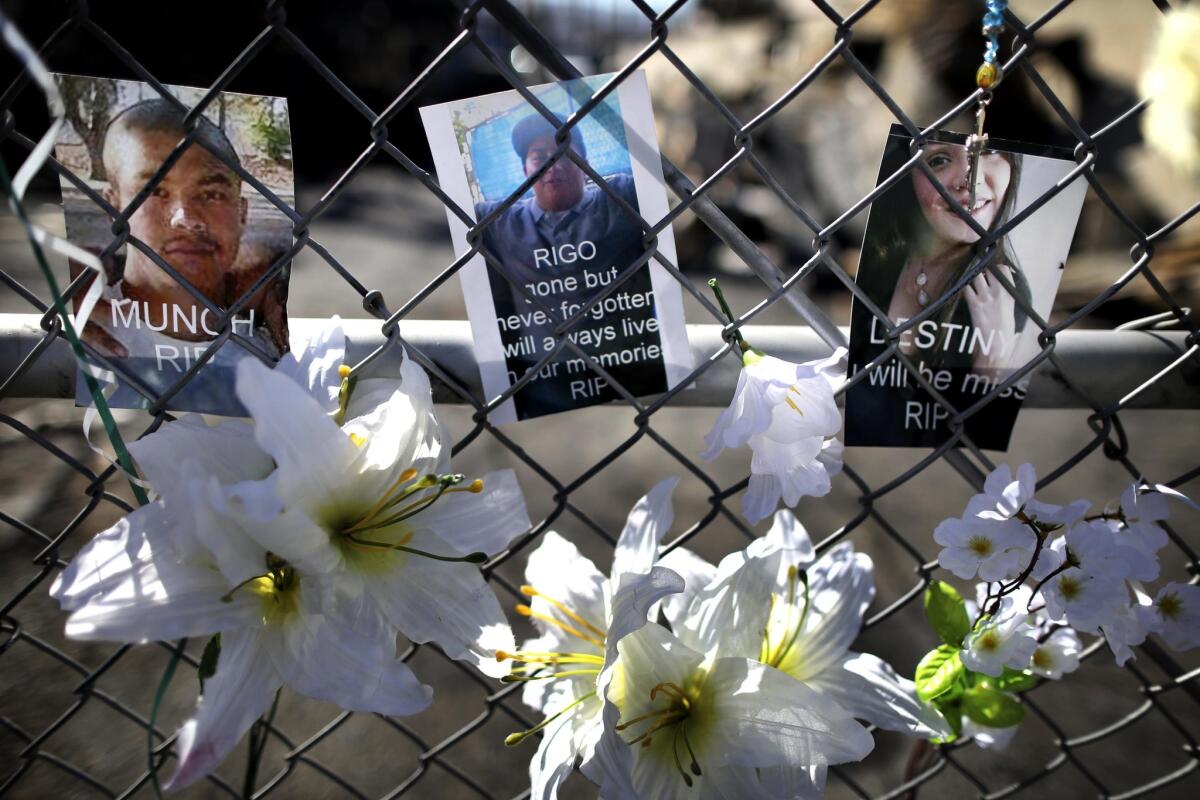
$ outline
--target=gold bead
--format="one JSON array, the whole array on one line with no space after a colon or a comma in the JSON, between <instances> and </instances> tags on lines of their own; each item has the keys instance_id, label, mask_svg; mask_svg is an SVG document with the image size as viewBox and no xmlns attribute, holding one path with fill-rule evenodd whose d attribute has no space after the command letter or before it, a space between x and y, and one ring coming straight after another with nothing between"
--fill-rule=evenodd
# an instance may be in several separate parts
<instances>
[{"instance_id":1,"label":"gold bead","mask_svg":"<svg viewBox=\"0 0 1200 800\"><path fill-rule=\"evenodd\" d=\"M1002 76L1002 71L998 64L983 62L980 66L976 74L976 78L977 86L982 89L987 90L996 85L1000 80Z\"/></svg>"}]
</instances>

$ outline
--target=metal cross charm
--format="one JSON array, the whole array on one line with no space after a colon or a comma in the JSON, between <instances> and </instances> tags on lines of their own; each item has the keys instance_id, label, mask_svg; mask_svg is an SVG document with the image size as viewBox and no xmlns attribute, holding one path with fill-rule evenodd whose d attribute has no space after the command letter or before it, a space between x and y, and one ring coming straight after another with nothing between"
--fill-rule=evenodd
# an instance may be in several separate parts
<instances>
[{"instance_id":1,"label":"metal cross charm","mask_svg":"<svg viewBox=\"0 0 1200 800\"><path fill-rule=\"evenodd\" d=\"M984 130L986 111L990 98L981 99L976 113L975 132L968 137L966 144L969 161L969 172L968 176L969 188L969 200L966 208L969 214L975 204L979 165L979 158L987 147L988 137Z\"/></svg>"}]
</instances>

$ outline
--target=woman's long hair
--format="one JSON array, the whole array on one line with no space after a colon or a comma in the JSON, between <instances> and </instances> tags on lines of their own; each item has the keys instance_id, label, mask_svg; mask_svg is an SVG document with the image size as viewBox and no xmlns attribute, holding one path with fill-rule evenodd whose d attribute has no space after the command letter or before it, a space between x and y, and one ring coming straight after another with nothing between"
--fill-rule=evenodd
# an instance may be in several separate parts
<instances>
[{"instance_id":1,"label":"woman's long hair","mask_svg":"<svg viewBox=\"0 0 1200 800\"><path fill-rule=\"evenodd\" d=\"M859 283L866 276L868 283L863 287L874 301L885 310L907 260L912 253L922 251L934 234L920 207L910 172L873 203L859 268ZM1011 172L1005 198L989 230L993 230L1007 222L1013 213L1022 173L1023 158L1021 154L997 151L1010 164ZM1017 291L1027 303L1032 297L1028 281L1021 270L1006 236L996 243L996 254L991 261L1008 265L1011 269ZM978 252L980 243L976 243L953 269L944 285L948 287L961 278ZM907 159L907 153L900 147L886 153L882 174L889 175L899 169ZM945 304L936 316L939 323L949 322L957 312L962 302L961 290ZM1015 332L1019 334L1026 324L1027 315L1018 303L1014 311Z\"/></svg>"}]
</instances>

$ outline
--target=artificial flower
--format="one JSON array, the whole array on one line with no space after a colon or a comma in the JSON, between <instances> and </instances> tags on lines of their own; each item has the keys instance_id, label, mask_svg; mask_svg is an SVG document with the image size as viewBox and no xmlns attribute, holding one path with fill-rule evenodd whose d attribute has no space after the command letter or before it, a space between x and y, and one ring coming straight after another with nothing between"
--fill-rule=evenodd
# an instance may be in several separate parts
<instances>
[{"instance_id":1,"label":"artificial flower","mask_svg":"<svg viewBox=\"0 0 1200 800\"><path fill-rule=\"evenodd\" d=\"M617 541L611 577L604 576L572 543L553 531L547 531L526 564L524 593L530 598L528 605L518 605L518 612L532 619L541 636L523 643L519 651L498 653L496 657L519 664L507 680L522 680L524 703L543 712L547 719L533 729L509 737L509 744L517 744L533 733L542 732L542 740L530 763L531 793L534 800L556 798L558 787L579 761L588 764L600 736L603 701L597 693L597 678L605 665L606 641L613 614L614 594L624 575L642 576L650 574L658 556L660 541L673 522L671 494L679 478L672 477L661 482L635 504Z\"/></svg>"},{"instance_id":2,"label":"artificial flower","mask_svg":"<svg viewBox=\"0 0 1200 800\"><path fill-rule=\"evenodd\" d=\"M603 774L601 796L688 800L727 798L791 798L816 794L790 779L797 765L828 765L860 760L874 747L872 738L835 700L754 659L721 656L716 650L703 654L688 647L659 625L648 625L621 638L606 697L620 715L603 735L624 749L623 774Z\"/></svg>"},{"instance_id":3,"label":"artificial flower","mask_svg":"<svg viewBox=\"0 0 1200 800\"><path fill-rule=\"evenodd\" d=\"M471 494L469 500L489 499L480 510L465 508L441 481L391 479L409 502L400 520L370 530L371 537L397 543L379 559L380 543L339 542L336 521L351 517L376 522L387 504L356 517L389 457L425 467L439 464L441 432L428 407L429 387L423 372L406 359L402 387L389 380L360 381L355 393L333 366L343 360L343 337L337 328L281 359L274 372L259 364L238 371L238 397L257 417L254 427L235 420L211 428L195 415L167 424L129 448L158 497L85 546L52 587L52 593L72 614L66 627L69 637L137 642L220 634L220 655L195 715L181 728L177 748L180 764L169 785L177 788L198 779L215 767L268 705L281 684L348 709L399 715L415 713L429 705L431 693L395 655L398 626L416 641L437 640L458 657L512 640L497 603L473 566L435 560L455 557L449 548L426 551L407 546L420 534L420 543L442 544L425 531L435 527L459 548L494 547L502 536L486 526L479 540L470 531L483 517L510 528L527 528L523 502L510 476L499 475L502 492ZM326 511L325 547L343 546L343 559L376 566L374 577L402 570L412 593L398 600L414 618L395 621L395 608L368 591L372 581L338 565L311 535L313 508ZM347 422L344 433L328 414Z\"/></svg>"},{"instance_id":4,"label":"artificial flower","mask_svg":"<svg viewBox=\"0 0 1200 800\"><path fill-rule=\"evenodd\" d=\"M951 518L943 521L934 530L933 539L944 548L938 554L938 563L961 579L968 580L977 576L987 582L1015 578L1028 563L1037 542L1036 536L1030 528L1016 519L992 520L967 516L960 519Z\"/></svg>"},{"instance_id":5,"label":"artificial flower","mask_svg":"<svg viewBox=\"0 0 1200 800\"><path fill-rule=\"evenodd\" d=\"M750 659L785 673L832 702L850 716L911 735L935 737L948 733L941 718L916 699L915 686L876 656L848 649L861 629L863 616L874 595L871 560L844 542L814 562L814 549L806 531L790 511L780 510L766 536L722 560L709 582L700 588L684 609L664 608L681 643L695 651ZM780 784L795 782L819 794L824 782L824 761L794 761L769 773Z\"/></svg>"},{"instance_id":6,"label":"artificial flower","mask_svg":"<svg viewBox=\"0 0 1200 800\"><path fill-rule=\"evenodd\" d=\"M1200 36L1200 9L1190 6L1174 9L1163 17L1157 41L1140 82L1141 95L1152 99L1142 121L1142 130L1147 142L1178 169L1193 174L1200 172L1200 64L1196 58L1195 43Z\"/></svg>"},{"instance_id":7,"label":"artificial flower","mask_svg":"<svg viewBox=\"0 0 1200 800\"><path fill-rule=\"evenodd\" d=\"M471 482L449 472L449 450L433 410L428 376L410 357L401 365L401 381L347 379L337 408L330 415L330 402L301 387L282 370L270 370L254 359L243 359L237 367L237 395L253 418L255 441L273 460L276 468L266 478L229 487L230 494L252 520L246 531L260 545L304 572L333 578L352 597L376 605L388 621L414 643L436 642L452 658L468 661L489 675L500 676L508 671L492 657L496 650L512 649L512 634L497 599L474 565L530 527L523 497L511 470L498 471Z\"/></svg>"},{"instance_id":8,"label":"artificial flower","mask_svg":"<svg viewBox=\"0 0 1200 800\"><path fill-rule=\"evenodd\" d=\"M757 522L773 513L780 502L793 507L803 496L823 496L831 490L831 477L841 471L842 444L834 438L842 425L833 394L844 379L845 348L840 348L828 357L796 365L748 348L742 356L742 367L731 405L721 413L706 439L707 448L701 457L711 459L724 449L749 445L752 451L750 484L743 499L742 513L752 522Z\"/></svg>"},{"instance_id":9,"label":"artificial flower","mask_svg":"<svg viewBox=\"0 0 1200 800\"><path fill-rule=\"evenodd\" d=\"M1200 645L1200 586L1172 582L1161 587L1151 606L1139 608L1139 616L1150 630L1159 634L1170 647L1180 651L1190 649Z\"/></svg>"},{"instance_id":10,"label":"artificial flower","mask_svg":"<svg viewBox=\"0 0 1200 800\"><path fill-rule=\"evenodd\" d=\"M996 677L1002 674L1005 667L1021 670L1029 666L1037 643L1028 625L1026 609L1018 606L1012 597L1003 597L997 610L977 624L964 640L961 655L963 665L973 671Z\"/></svg>"},{"instance_id":11,"label":"artificial flower","mask_svg":"<svg viewBox=\"0 0 1200 800\"><path fill-rule=\"evenodd\" d=\"M1061 678L1063 674L1075 671L1079 664L1079 657L1082 647L1078 634L1068 626L1056 629L1043 641L1034 648L1028 668L1034 673L1045 678L1056 680Z\"/></svg>"}]
</instances>

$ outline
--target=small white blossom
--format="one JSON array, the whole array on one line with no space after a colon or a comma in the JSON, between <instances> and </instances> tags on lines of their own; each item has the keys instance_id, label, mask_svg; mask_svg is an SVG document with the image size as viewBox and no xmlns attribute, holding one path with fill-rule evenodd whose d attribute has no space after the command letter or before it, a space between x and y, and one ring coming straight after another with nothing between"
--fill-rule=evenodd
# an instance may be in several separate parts
<instances>
[{"instance_id":1,"label":"small white blossom","mask_svg":"<svg viewBox=\"0 0 1200 800\"><path fill-rule=\"evenodd\" d=\"M840 348L827 358L796 365L748 348L743 355L743 365L731 405L721 413L706 439L707 448L701 457L711 459L726 448L738 448L748 444L753 452L749 487L743 499L743 514L754 523L774 513L781 499L786 506L795 506L803 496L823 496L831 490L831 477L841 470L841 444L835 438L843 423L833 395L844 379L845 348Z\"/></svg>"},{"instance_id":2,"label":"small white blossom","mask_svg":"<svg viewBox=\"0 0 1200 800\"><path fill-rule=\"evenodd\" d=\"M1069 627L1057 628L1045 641L1038 644L1033 652L1028 668L1037 675L1054 680L1060 679L1063 674L1075 671L1079 665L1079 657L1082 647L1078 634Z\"/></svg>"},{"instance_id":3,"label":"small white blossom","mask_svg":"<svg viewBox=\"0 0 1200 800\"><path fill-rule=\"evenodd\" d=\"M1027 622L1027 614L1025 608L1018 608L1011 597L1004 597L997 612L981 623L966 637L961 655L962 662L968 669L999 678L1005 667L1020 670L1028 667L1037 643Z\"/></svg>"},{"instance_id":4,"label":"small white blossom","mask_svg":"<svg viewBox=\"0 0 1200 800\"><path fill-rule=\"evenodd\" d=\"M944 547L938 554L939 564L961 579L968 580L977 576L987 582L1015 578L1027 563L1038 541L1033 531L1023 523L1014 519L999 521L968 517L961 519L948 519L939 524L933 534L935 541Z\"/></svg>"},{"instance_id":5,"label":"small white blossom","mask_svg":"<svg viewBox=\"0 0 1200 800\"><path fill-rule=\"evenodd\" d=\"M1129 660L1134 658L1133 647L1142 643L1149 631L1147 620L1138 612L1143 606L1130 606L1126 605L1115 609L1099 627L1114 655L1116 664L1121 667Z\"/></svg>"},{"instance_id":6,"label":"small white blossom","mask_svg":"<svg viewBox=\"0 0 1200 800\"><path fill-rule=\"evenodd\" d=\"M1200 645L1200 586L1170 582L1160 589L1151 606L1139 608L1139 616L1151 630L1159 634L1168 645L1178 651L1188 650Z\"/></svg>"}]
</instances>

